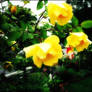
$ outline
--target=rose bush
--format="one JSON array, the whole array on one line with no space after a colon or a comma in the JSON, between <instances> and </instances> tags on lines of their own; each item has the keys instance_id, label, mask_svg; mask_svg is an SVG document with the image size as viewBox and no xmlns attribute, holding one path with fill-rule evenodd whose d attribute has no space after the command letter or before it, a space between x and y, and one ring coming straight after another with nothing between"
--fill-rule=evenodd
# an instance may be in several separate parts
<instances>
[{"instance_id":1,"label":"rose bush","mask_svg":"<svg viewBox=\"0 0 92 92\"><path fill-rule=\"evenodd\" d=\"M37 10L39 10L44 7L46 9L38 16L34 15L30 8L26 8L25 5L31 1L27 0L24 0L20 2L24 2L24 6L14 5L8 0L8 7L6 6L4 7L2 6L0 12L0 92L18 92L22 91L35 92L39 91L40 92L65 92L68 90L64 88L70 85L68 84L74 81L75 82L80 79L81 80L92 73L91 70L92 69L90 60L92 52L92 42L89 37L85 30L92 29L92 21L91 19L82 21L83 22L79 22L78 18L75 16L72 5L65 3L58 4L50 3L46 0L39 0L37 4ZM2 5L2 1L1 4Z\"/></svg>"}]
</instances>

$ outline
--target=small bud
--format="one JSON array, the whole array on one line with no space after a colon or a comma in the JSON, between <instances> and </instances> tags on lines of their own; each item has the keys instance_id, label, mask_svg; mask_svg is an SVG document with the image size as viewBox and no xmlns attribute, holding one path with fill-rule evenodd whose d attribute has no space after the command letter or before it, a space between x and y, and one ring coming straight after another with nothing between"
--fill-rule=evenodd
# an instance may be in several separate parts
<instances>
[{"instance_id":1,"label":"small bud","mask_svg":"<svg viewBox=\"0 0 92 92\"><path fill-rule=\"evenodd\" d=\"M3 66L4 69L7 69L11 67L12 68L13 67L12 62L8 61L6 61Z\"/></svg>"},{"instance_id":2,"label":"small bud","mask_svg":"<svg viewBox=\"0 0 92 92\"><path fill-rule=\"evenodd\" d=\"M11 10L11 13L15 13L17 9L17 7L16 6L12 6L10 10Z\"/></svg>"},{"instance_id":3,"label":"small bud","mask_svg":"<svg viewBox=\"0 0 92 92\"><path fill-rule=\"evenodd\" d=\"M12 51L15 51L15 47L13 45L11 48Z\"/></svg>"}]
</instances>

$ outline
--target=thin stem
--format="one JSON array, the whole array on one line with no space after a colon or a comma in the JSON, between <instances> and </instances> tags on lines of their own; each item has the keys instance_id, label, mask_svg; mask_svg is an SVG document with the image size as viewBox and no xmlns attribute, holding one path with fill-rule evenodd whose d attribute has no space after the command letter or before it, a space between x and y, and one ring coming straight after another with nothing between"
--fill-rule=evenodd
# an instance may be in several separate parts
<instances>
[{"instance_id":1,"label":"thin stem","mask_svg":"<svg viewBox=\"0 0 92 92\"><path fill-rule=\"evenodd\" d=\"M45 12L44 10L36 23L35 28L35 32L36 30L38 25L41 19Z\"/></svg>"}]
</instances>

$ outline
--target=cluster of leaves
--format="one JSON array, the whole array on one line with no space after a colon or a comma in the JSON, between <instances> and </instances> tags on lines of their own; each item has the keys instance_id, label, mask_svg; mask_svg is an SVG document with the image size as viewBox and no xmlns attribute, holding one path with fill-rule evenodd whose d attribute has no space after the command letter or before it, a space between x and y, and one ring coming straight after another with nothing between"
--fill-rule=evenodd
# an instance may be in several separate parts
<instances>
[{"instance_id":1,"label":"cluster of leaves","mask_svg":"<svg viewBox=\"0 0 92 92\"><path fill-rule=\"evenodd\" d=\"M13 45L12 41L16 41L16 43L18 43L17 40L20 39L20 42L23 42L27 40L28 39L32 39L33 37L32 33L34 32L33 27L32 29L32 24L33 26L36 20L36 17L32 15L31 11L29 10L31 9L24 8L17 6L17 12L13 14L11 12L9 8L5 12L1 13L0 14L0 18L1 16L0 21L1 26L0 24L1 33L2 32L4 36L1 37L2 41L7 42L5 43L9 46L4 45L6 44L2 42L3 44L0 46L5 47L3 46L8 47L4 49L6 50L10 50L7 48L11 46L12 45ZM1 52L5 52L3 51L1 50ZM29 36L26 36L27 35Z\"/></svg>"},{"instance_id":2,"label":"cluster of leaves","mask_svg":"<svg viewBox=\"0 0 92 92\"><path fill-rule=\"evenodd\" d=\"M36 91L43 92L49 92L49 88L47 84L48 82L48 76L47 75L42 73L43 72L36 72L34 73L29 74L27 73L21 75L21 74L13 76L8 78L4 78L2 75L0 81L1 82L0 87L1 90L0 91L3 92L19 92L21 91L26 92L24 91L31 92L29 91L34 92L38 92Z\"/></svg>"}]
</instances>

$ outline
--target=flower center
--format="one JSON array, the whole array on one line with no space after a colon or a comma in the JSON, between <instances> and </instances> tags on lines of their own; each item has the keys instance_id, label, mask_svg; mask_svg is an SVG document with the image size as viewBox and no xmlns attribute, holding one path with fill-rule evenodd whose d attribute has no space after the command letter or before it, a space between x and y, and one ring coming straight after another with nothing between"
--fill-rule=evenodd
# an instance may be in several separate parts
<instances>
[{"instance_id":1,"label":"flower center","mask_svg":"<svg viewBox=\"0 0 92 92\"><path fill-rule=\"evenodd\" d=\"M80 45L83 45L84 43L83 39L80 43Z\"/></svg>"},{"instance_id":2,"label":"flower center","mask_svg":"<svg viewBox=\"0 0 92 92\"><path fill-rule=\"evenodd\" d=\"M59 18L65 18L65 15L64 17L61 13L58 17Z\"/></svg>"}]
</instances>

